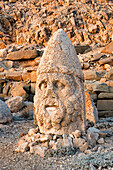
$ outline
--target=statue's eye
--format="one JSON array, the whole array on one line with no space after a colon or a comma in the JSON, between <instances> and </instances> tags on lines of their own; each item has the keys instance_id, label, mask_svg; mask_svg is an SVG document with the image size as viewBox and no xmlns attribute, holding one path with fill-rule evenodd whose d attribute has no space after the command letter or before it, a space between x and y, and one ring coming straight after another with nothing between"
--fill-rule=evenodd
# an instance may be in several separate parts
<instances>
[{"instance_id":1,"label":"statue's eye","mask_svg":"<svg viewBox=\"0 0 113 170\"><path fill-rule=\"evenodd\" d=\"M55 89L56 88L62 89L66 86L64 84L58 81L55 81L54 84Z\"/></svg>"},{"instance_id":2,"label":"statue's eye","mask_svg":"<svg viewBox=\"0 0 113 170\"><path fill-rule=\"evenodd\" d=\"M46 81L42 81L39 85L40 90L42 90L46 88L47 88L47 82Z\"/></svg>"}]
</instances>

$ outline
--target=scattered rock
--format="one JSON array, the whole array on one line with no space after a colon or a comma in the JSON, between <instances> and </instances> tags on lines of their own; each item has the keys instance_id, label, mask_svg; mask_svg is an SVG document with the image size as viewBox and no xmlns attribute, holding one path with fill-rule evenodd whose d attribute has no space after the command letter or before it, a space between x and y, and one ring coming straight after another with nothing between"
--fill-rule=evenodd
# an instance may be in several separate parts
<instances>
[{"instance_id":1,"label":"scattered rock","mask_svg":"<svg viewBox=\"0 0 113 170\"><path fill-rule=\"evenodd\" d=\"M45 147L39 146L41 145L37 145L35 146L31 146L30 149L30 153L38 154L39 156L44 157L46 154L47 148Z\"/></svg>"},{"instance_id":2,"label":"scattered rock","mask_svg":"<svg viewBox=\"0 0 113 170\"><path fill-rule=\"evenodd\" d=\"M1 100L0 101L0 123L8 123L12 121L12 115L10 111L10 110L6 104L6 103Z\"/></svg>"},{"instance_id":3,"label":"scattered rock","mask_svg":"<svg viewBox=\"0 0 113 170\"><path fill-rule=\"evenodd\" d=\"M113 40L112 42L102 49L103 54L104 53L113 54Z\"/></svg>"},{"instance_id":4,"label":"scattered rock","mask_svg":"<svg viewBox=\"0 0 113 170\"><path fill-rule=\"evenodd\" d=\"M22 97L18 96L14 97L13 97L7 100L6 103L8 106L11 112L17 112L21 110L24 106L24 101Z\"/></svg>"}]
</instances>

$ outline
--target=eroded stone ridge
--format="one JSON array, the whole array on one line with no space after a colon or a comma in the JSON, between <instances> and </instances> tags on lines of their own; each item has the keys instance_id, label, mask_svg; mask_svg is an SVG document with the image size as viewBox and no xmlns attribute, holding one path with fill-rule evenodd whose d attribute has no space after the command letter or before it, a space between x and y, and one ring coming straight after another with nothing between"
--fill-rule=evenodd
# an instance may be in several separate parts
<instances>
[{"instance_id":1,"label":"eroded stone ridge","mask_svg":"<svg viewBox=\"0 0 113 170\"><path fill-rule=\"evenodd\" d=\"M35 113L34 116L35 122L39 127L41 133L50 134L69 134L78 129L85 132L85 108L84 91L84 87L83 83L84 79L80 63L75 50L71 42L65 32L61 29L57 30L49 41L48 45L45 50L40 62L37 72L36 95L35 93L34 102Z\"/></svg>"}]
</instances>

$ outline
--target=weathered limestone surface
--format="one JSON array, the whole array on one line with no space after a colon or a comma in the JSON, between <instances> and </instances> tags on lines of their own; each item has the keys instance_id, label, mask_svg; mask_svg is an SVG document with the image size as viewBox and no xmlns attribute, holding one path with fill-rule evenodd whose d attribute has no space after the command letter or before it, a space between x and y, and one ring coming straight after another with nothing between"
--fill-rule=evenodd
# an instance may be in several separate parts
<instances>
[{"instance_id":1,"label":"weathered limestone surface","mask_svg":"<svg viewBox=\"0 0 113 170\"><path fill-rule=\"evenodd\" d=\"M24 106L24 101L22 97L18 96L14 97L13 97L9 99L5 102L8 106L11 112L17 112L21 110Z\"/></svg>"},{"instance_id":2,"label":"weathered limestone surface","mask_svg":"<svg viewBox=\"0 0 113 170\"><path fill-rule=\"evenodd\" d=\"M8 54L6 58L6 59L11 60L15 60L28 59L36 58L37 54L37 51L35 50L22 50L14 52Z\"/></svg>"},{"instance_id":3,"label":"weathered limestone surface","mask_svg":"<svg viewBox=\"0 0 113 170\"><path fill-rule=\"evenodd\" d=\"M63 134L69 134L77 129L85 131L85 108L84 89L83 80L84 82L83 74L81 69L79 60L78 59L74 48L71 42L65 32L60 28L53 36L50 40L45 50L40 62L37 72L37 77L36 92L34 100L35 114L35 120L39 127L42 133Z\"/></svg>"},{"instance_id":4,"label":"weathered limestone surface","mask_svg":"<svg viewBox=\"0 0 113 170\"><path fill-rule=\"evenodd\" d=\"M101 111L113 111L113 100L98 100L97 105L97 109Z\"/></svg>"},{"instance_id":5,"label":"weathered limestone surface","mask_svg":"<svg viewBox=\"0 0 113 170\"><path fill-rule=\"evenodd\" d=\"M113 54L113 42L111 42L111 43L107 45L107 46L102 49L102 52L105 53Z\"/></svg>"},{"instance_id":6,"label":"weathered limestone surface","mask_svg":"<svg viewBox=\"0 0 113 170\"><path fill-rule=\"evenodd\" d=\"M90 96L90 95L86 89L85 91L85 101L86 115L86 119L87 119L94 122L95 123L99 122L98 121L98 112L96 106L95 106L93 101Z\"/></svg>"},{"instance_id":7,"label":"weathered limestone surface","mask_svg":"<svg viewBox=\"0 0 113 170\"><path fill-rule=\"evenodd\" d=\"M12 120L12 115L10 110L6 104L4 104L6 103L1 100L0 101L0 123L5 123L13 121Z\"/></svg>"}]
</instances>

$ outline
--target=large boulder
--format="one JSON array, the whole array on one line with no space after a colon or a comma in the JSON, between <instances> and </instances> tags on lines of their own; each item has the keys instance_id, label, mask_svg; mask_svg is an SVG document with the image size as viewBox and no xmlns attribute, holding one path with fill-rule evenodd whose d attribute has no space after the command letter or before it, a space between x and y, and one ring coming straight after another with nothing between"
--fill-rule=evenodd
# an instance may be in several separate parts
<instances>
[{"instance_id":1,"label":"large boulder","mask_svg":"<svg viewBox=\"0 0 113 170\"><path fill-rule=\"evenodd\" d=\"M6 103L8 106L11 112L17 112L21 110L24 106L24 101L22 97L20 96L15 96L17 97L13 97L7 100Z\"/></svg>"},{"instance_id":2,"label":"large boulder","mask_svg":"<svg viewBox=\"0 0 113 170\"><path fill-rule=\"evenodd\" d=\"M13 121L12 120L12 116L11 112L6 103L1 100L0 101L0 123L5 123Z\"/></svg>"}]
</instances>

